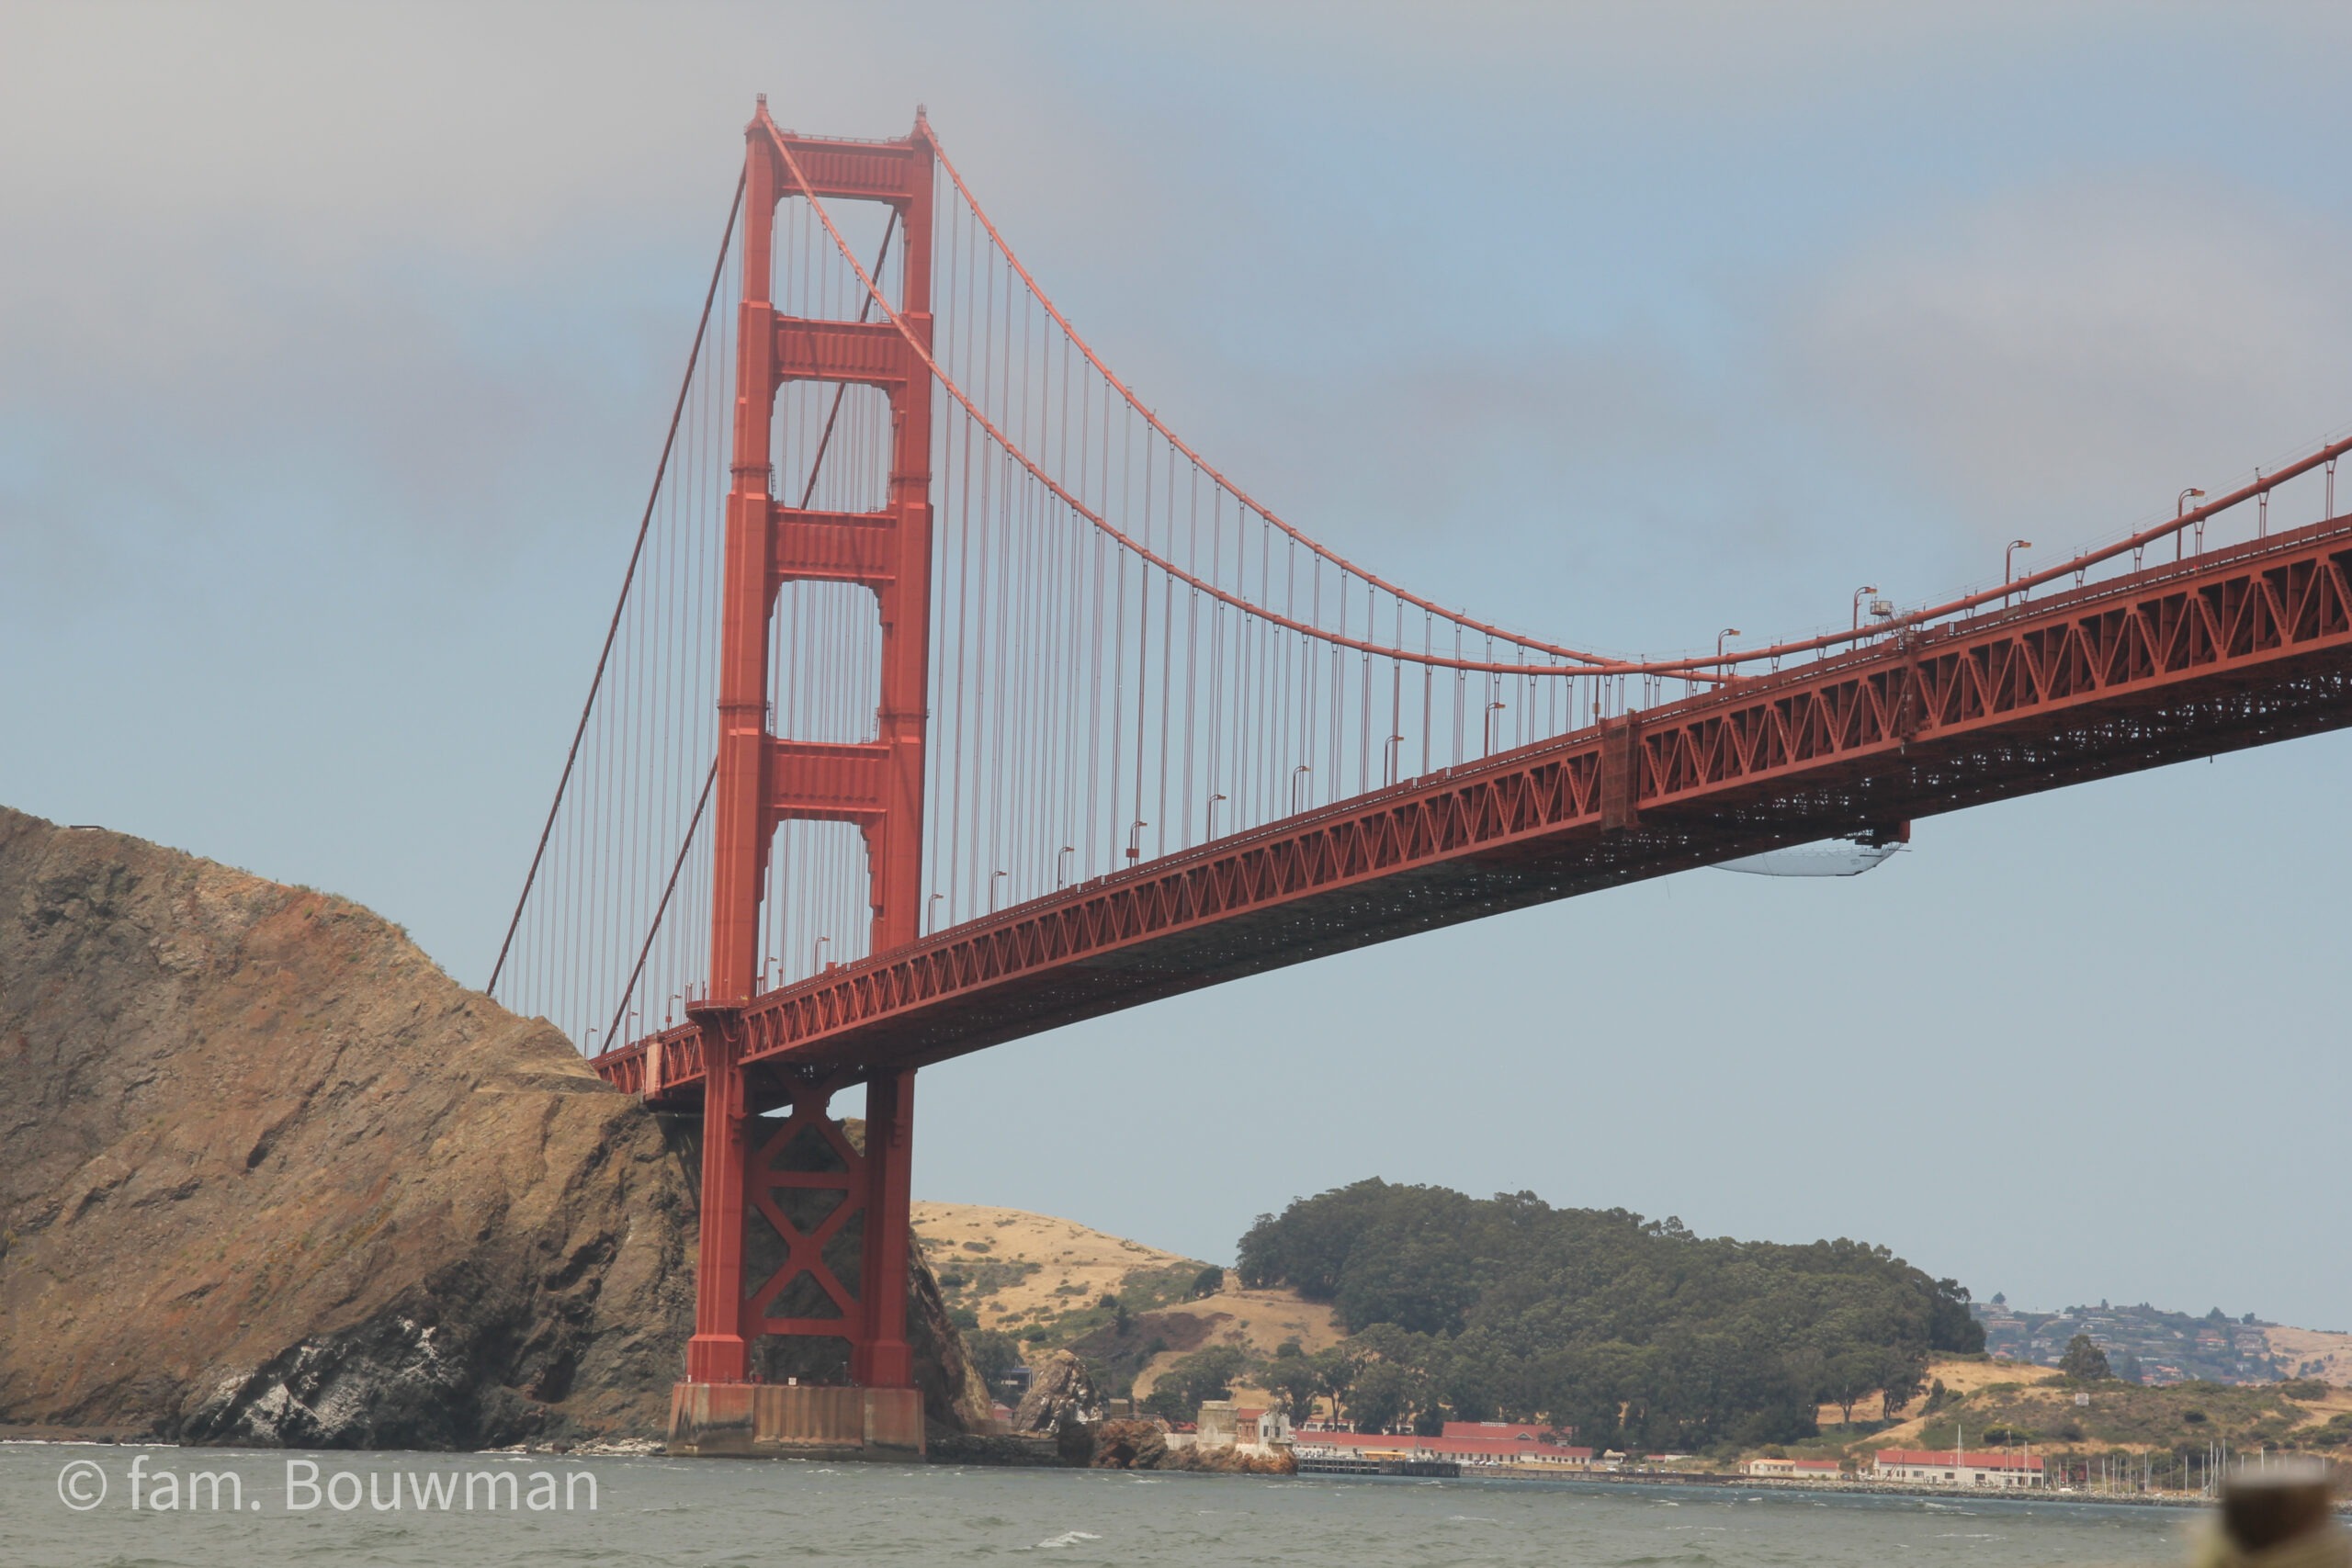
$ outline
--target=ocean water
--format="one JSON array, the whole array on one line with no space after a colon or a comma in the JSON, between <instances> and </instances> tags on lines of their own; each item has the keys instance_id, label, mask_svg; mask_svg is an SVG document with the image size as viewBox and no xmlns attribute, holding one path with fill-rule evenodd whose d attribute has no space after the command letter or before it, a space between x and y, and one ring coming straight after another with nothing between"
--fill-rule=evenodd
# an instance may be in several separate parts
<instances>
[{"instance_id":1,"label":"ocean water","mask_svg":"<svg viewBox=\"0 0 2352 1568\"><path fill-rule=\"evenodd\" d=\"M327 1453L0 1443L0 1562L14 1568L275 1568L280 1564L380 1564L394 1568L572 1564L753 1565L997 1562L1069 1568L1091 1564L1388 1568L1490 1564L1612 1568L1670 1564L2010 1568L2014 1565L2183 1563L2199 1517L2182 1509L1579 1483L1325 1478L1287 1479L743 1461Z\"/></svg>"}]
</instances>

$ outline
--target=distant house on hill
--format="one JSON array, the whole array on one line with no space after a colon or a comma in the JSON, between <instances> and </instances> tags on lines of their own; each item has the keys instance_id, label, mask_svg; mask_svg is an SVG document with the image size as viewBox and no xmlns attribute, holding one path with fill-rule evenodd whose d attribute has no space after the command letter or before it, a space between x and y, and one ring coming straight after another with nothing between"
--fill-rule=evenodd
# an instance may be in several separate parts
<instances>
[{"instance_id":1,"label":"distant house on hill","mask_svg":"<svg viewBox=\"0 0 2352 1568\"><path fill-rule=\"evenodd\" d=\"M1825 1459L1758 1458L1749 1461L1746 1468L1748 1474L1755 1477L1810 1480L1841 1480L1846 1473L1839 1461Z\"/></svg>"},{"instance_id":2,"label":"distant house on hill","mask_svg":"<svg viewBox=\"0 0 2352 1568\"><path fill-rule=\"evenodd\" d=\"M1884 1450L1874 1455L1873 1479L1904 1483L2002 1488L2044 1486L2044 1460L2014 1453Z\"/></svg>"}]
</instances>

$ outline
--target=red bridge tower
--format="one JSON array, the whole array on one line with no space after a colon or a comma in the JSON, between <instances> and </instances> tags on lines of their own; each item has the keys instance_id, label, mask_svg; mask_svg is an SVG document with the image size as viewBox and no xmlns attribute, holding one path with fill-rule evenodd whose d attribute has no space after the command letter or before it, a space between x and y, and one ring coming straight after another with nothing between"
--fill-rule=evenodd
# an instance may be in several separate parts
<instances>
[{"instance_id":1,"label":"red bridge tower","mask_svg":"<svg viewBox=\"0 0 2352 1568\"><path fill-rule=\"evenodd\" d=\"M930 347L933 149L922 117L907 139L881 143L789 136L774 126L763 100L747 135L732 478L726 513L708 998L689 1006L706 1065L696 1323L672 1418L673 1450L714 1453L808 1441L920 1450L923 1421L906 1337L912 1069L879 1066L815 1077L744 1063L743 1009L758 989L761 906L775 831L787 818L853 823L862 830L871 870L872 953L885 953L919 937L932 540L931 383L923 362L892 322L784 317L771 301L772 249L778 200L801 195L891 205L903 250L902 321ZM870 743L819 743L781 739L768 732L771 623L779 588L796 580L854 583L874 592L882 633L876 732ZM886 507L871 514L804 511L775 499L770 442L778 395L791 379L878 387L888 398L894 434ZM850 1387L752 1382L752 1346L762 1334L846 1340ZM864 1077L868 1097L864 1150L842 1140L826 1112L831 1094ZM763 1278L746 1278L747 1226L773 1228L782 1260ZM854 1285L828 1262L829 1249L855 1221L859 1257ZM841 1194L819 1218L790 1198L812 1190ZM772 1122L757 1112L789 1101L790 1115Z\"/></svg>"}]
</instances>

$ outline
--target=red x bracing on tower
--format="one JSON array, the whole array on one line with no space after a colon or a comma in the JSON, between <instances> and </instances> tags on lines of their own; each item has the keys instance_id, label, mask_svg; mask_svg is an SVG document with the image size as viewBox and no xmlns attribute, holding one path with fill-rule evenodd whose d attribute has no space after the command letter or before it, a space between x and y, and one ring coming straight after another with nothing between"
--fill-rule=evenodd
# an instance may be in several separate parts
<instances>
[{"instance_id":1,"label":"red x bracing on tower","mask_svg":"<svg viewBox=\"0 0 2352 1568\"><path fill-rule=\"evenodd\" d=\"M1511 631L1418 595L1324 547L1210 465L1113 373L1015 255L922 118L899 141L818 140L778 130L762 105L620 596L491 988L503 1003L560 1022L610 1083L699 1121L702 1168L696 1314L673 1441L692 1452L808 1443L914 1450L924 1438L906 1322L913 1077L922 1066L1157 998L1496 912L1831 838L1890 846L1937 812L2352 724L2352 521L2336 513L2337 441L2095 548L2022 573L1939 604L1873 612L1816 637L1627 660ZM865 1095L862 1135L831 1114L848 1089Z\"/></svg>"}]
</instances>

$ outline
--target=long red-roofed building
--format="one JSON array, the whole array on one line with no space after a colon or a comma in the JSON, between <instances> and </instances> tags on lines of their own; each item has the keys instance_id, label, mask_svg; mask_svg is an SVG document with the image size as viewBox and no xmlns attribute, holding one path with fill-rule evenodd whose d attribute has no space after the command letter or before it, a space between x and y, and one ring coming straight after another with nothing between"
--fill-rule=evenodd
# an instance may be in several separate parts
<instances>
[{"instance_id":1,"label":"long red-roofed building","mask_svg":"<svg viewBox=\"0 0 2352 1568\"><path fill-rule=\"evenodd\" d=\"M1439 1436L1302 1430L1293 1436L1296 1448L1304 1453L1320 1448L1345 1454L1392 1456L1415 1460L1439 1460L1467 1463L1537 1463L1589 1467L1594 1452L1589 1448L1565 1446L1547 1439L1540 1427L1528 1424L1448 1422Z\"/></svg>"}]
</instances>

